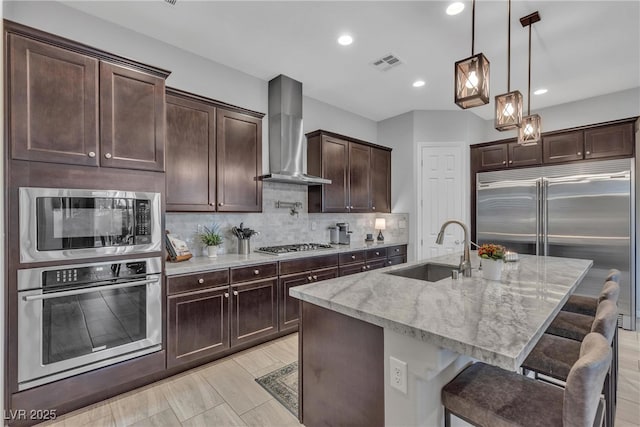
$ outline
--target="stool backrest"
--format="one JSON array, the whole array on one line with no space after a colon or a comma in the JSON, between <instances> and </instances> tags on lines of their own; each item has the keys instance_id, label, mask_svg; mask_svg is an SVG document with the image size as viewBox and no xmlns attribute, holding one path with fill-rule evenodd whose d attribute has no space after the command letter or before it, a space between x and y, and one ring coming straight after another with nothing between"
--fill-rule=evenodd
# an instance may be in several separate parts
<instances>
[{"instance_id":1,"label":"stool backrest","mask_svg":"<svg viewBox=\"0 0 640 427\"><path fill-rule=\"evenodd\" d=\"M605 300L609 300L617 304L618 299L620 291L620 285L614 281L607 281L604 286L598 298L598 303L599 303Z\"/></svg>"},{"instance_id":2,"label":"stool backrest","mask_svg":"<svg viewBox=\"0 0 640 427\"><path fill-rule=\"evenodd\" d=\"M600 333L589 333L583 340L580 351L580 357L571 369L567 378L564 394L563 407L563 427L592 427L596 415L605 378L611 362L611 346Z\"/></svg>"},{"instance_id":3,"label":"stool backrest","mask_svg":"<svg viewBox=\"0 0 640 427\"><path fill-rule=\"evenodd\" d=\"M618 309L616 304L610 300L604 300L598 304L593 324L592 323L591 332L597 332L604 336L611 345L613 340L617 326Z\"/></svg>"},{"instance_id":4,"label":"stool backrest","mask_svg":"<svg viewBox=\"0 0 640 427\"><path fill-rule=\"evenodd\" d=\"M612 270L609 270L607 278L606 277L605 282L609 281L613 281L617 283L619 286L621 278L621 273L619 270L615 269L610 269Z\"/></svg>"}]
</instances>

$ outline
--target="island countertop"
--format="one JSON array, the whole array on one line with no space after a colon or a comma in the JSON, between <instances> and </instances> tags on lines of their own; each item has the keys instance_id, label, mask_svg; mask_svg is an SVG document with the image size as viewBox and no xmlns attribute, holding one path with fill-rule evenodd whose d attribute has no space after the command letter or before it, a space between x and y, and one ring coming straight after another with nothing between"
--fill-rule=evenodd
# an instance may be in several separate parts
<instances>
[{"instance_id":1,"label":"island countertop","mask_svg":"<svg viewBox=\"0 0 640 427\"><path fill-rule=\"evenodd\" d=\"M505 263L501 281L484 280L478 268L480 259L472 252L473 277L445 278L435 283L388 274L389 271L401 270L427 262L449 265L457 265L461 254L451 254L387 268L291 288L290 295L299 299L390 330L400 334L430 343L499 367L514 371L518 368L592 265L592 260L521 255L519 262Z\"/></svg>"}]
</instances>

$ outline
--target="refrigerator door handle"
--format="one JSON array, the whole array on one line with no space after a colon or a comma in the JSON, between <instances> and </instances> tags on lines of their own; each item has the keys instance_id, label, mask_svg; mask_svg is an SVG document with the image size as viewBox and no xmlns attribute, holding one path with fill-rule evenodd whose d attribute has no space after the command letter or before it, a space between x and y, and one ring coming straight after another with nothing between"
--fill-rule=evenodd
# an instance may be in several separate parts
<instances>
[{"instance_id":1,"label":"refrigerator door handle","mask_svg":"<svg viewBox=\"0 0 640 427\"><path fill-rule=\"evenodd\" d=\"M541 222L541 205L542 201L541 194L541 181L539 178L536 182L536 208L535 217L536 243L535 252L536 256L540 256L540 252Z\"/></svg>"},{"instance_id":2,"label":"refrigerator door handle","mask_svg":"<svg viewBox=\"0 0 640 427\"><path fill-rule=\"evenodd\" d=\"M549 182L546 178L542 178L542 196L541 200L542 210L542 229L543 255L546 256L549 254L548 243L548 204Z\"/></svg>"}]
</instances>

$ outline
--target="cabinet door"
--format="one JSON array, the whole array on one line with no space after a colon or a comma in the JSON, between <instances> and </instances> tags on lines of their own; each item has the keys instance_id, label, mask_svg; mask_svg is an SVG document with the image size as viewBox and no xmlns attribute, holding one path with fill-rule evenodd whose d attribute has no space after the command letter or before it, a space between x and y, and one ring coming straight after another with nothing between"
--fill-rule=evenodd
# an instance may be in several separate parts
<instances>
[{"instance_id":1,"label":"cabinet door","mask_svg":"<svg viewBox=\"0 0 640 427\"><path fill-rule=\"evenodd\" d=\"M215 108L207 104L167 94L166 99L166 136L167 142L166 179L166 195L167 211L215 211L215 169L216 165L215 158Z\"/></svg>"},{"instance_id":2,"label":"cabinet door","mask_svg":"<svg viewBox=\"0 0 640 427\"><path fill-rule=\"evenodd\" d=\"M274 334L278 331L277 306L277 278L231 286L232 293L231 298L231 347L235 346Z\"/></svg>"},{"instance_id":3,"label":"cabinet door","mask_svg":"<svg viewBox=\"0 0 640 427\"><path fill-rule=\"evenodd\" d=\"M167 332L167 367L169 368L203 358L212 356L229 348L229 290L227 286L213 289L186 293L168 297L167 312L168 323Z\"/></svg>"},{"instance_id":4,"label":"cabinet door","mask_svg":"<svg viewBox=\"0 0 640 427\"><path fill-rule=\"evenodd\" d=\"M280 331L293 330L297 329L299 317L299 300L289 295L289 288L308 284L314 282L310 272L304 272L280 277L279 282L279 327Z\"/></svg>"},{"instance_id":5,"label":"cabinet door","mask_svg":"<svg viewBox=\"0 0 640 427\"><path fill-rule=\"evenodd\" d=\"M351 264L339 267L339 276L345 276L358 273L365 271L366 271L366 266L363 261L359 263Z\"/></svg>"},{"instance_id":6,"label":"cabinet door","mask_svg":"<svg viewBox=\"0 0 640 427\"><path fill-rule=\"evenodd\" d=\"M533 145L522 145L515 142L508 143L508 166L512 167L538 165L542 163L542 144L540 143Z\"/></svg>"},{"instance_id":7,"label":"cabinet door","mask_svg":"<svg viewBox=\"0 0 640 427\"><path fill-rule=\"evenodd\" d=\"M543 136L542 140L543 152L543 163L555 163L579 160L583 160L583 147L584 135L583 131L574 131L555 135Z\"/></svg>"},{"instance_id":8,"label":"cabinet door","mask_svg":"<svg viewBox=\"0 0 640 427\"><path fill-rule=\"evenodd\" d=\"M254 117L221 109L217 110L217 210L228 212L262 212L262 181L256 178L262 174L262 120Z\"/></svg>"},{"instance_id":9,"label":"cabinet door","mask_svg":"<svg viewBox=\"0 0 640 427\"><path fill-rule=\"evenodd\" d=\"M507 167L507 160L508 148L507 144L496 144L494 145L486 146L474 148L472 151L473 161L476 170L499 169Z\"/></svg>"},{"instance_id":10,"label":"cabinet door","mask_svg":"<svg viewBox=\"0 0 640 427\"><path fill-rule=\"evenodd\" d=\"M10 116L9 132L12 158L15 159L98 166L98 135L97 131L98 115L98 61L87 56L11 34L8 38L10 51L8 69Z\"/></svg>"},{"instance_id":11,"label":"cabinet door","mask_svg":"<svg viewBox=\"0 0 640 427\"><path fill-rule=\"evenodd\" d=\"M165 80L161 78L105 62L100 62L100 104L101 166L156 171L164 171L165 127Z\"/></svg>"},{"instance_id":12,"label":"cabinet door","mask_svg":"<svg viewBox=\"0 0 640 427\"><path fill-rule=\"evenodd\" d=\"M614 125L591 129L584 131L585 145L585 159L593 159L617 156L632 156L634 146L633 129L633 123L626 123L624 124Z\"/></svg>"},{"instance_id":13,"label":"cabinet door","mask_svg":"<svg viewBox=\"0 0 640 427\"><path fill-rule=\"evenodd\" d=\"M349 200L348 186L349 184L349 142L331 137L323 137L322 144L322 177L331 180L331 184L322 185L323 196L322 201L323 205L322 212L348 212Z\"/></svg>"},{"instance_id":14,"label":"cabinet door","mask_svg":"<svg viewBox=\"0 0 640 427\"><path fill-rule=\"evenodd\" d=\"M370 170L371 160L371 147L351 142L349 146L349 211L353 213L371 212L370 194L371 184Z\"/></svg>"},{"instance_id":15,"label":"cabinet door","mask_svg":"<svg viewBox=\"0 0 640 427\"><path fill-rule=\"evenodd\" d=\"M391 213L391 151L371 147L371 210L375 212Z\"/></svg>"}]
</instances>

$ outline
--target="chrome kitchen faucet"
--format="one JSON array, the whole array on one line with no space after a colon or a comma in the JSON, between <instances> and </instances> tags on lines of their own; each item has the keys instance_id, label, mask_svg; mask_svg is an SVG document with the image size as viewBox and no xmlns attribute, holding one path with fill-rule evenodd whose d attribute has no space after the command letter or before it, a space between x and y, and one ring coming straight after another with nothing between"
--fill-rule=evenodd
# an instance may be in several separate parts
<instances>
[{"instance_id":1,"label":"chrome kitchen faucet","mask_svg":"<svg viewBox=\"0 0 640 427\"><path fill-rule=\"evenodd\" d=\"M444 240L444 234L446 227L450 224L454 223L459 225L463 228L464 234L464 246L463 250L464 254L459 266L459 270L463 272L464 277L471 277L470 247L470 242L468 228L463 222L456 220L448 220L442 225L435 242L437 244L442 245Z\"/></svg>"}]
</instances>

